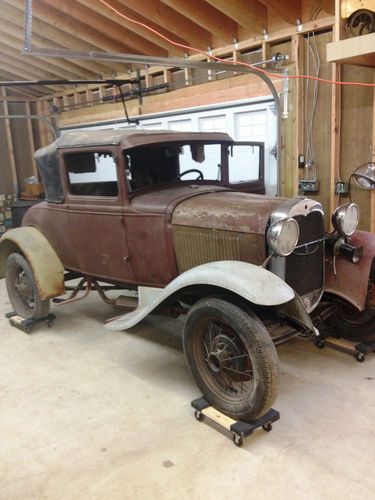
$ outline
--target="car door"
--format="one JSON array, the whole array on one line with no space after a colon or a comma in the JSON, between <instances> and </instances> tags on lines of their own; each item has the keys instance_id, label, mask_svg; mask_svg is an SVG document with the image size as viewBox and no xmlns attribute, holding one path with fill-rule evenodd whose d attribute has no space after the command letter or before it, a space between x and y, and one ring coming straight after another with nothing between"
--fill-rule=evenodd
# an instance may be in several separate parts
<instances>
[{"instance_id":1,"label":"car door","mask_svg":"<svg viewBox=\"0 0 375 500\"><path fill-rule=\"evenodd\" d=\"M124 170L121 155L116 154L116 147L101 147L60 150L60 163L63 169L69 225L69 233L67 237L71 238L71 251L75 256L76 270L83 274L97 277L104 280L130 283L134 281L133 271L129 259L128 243L126 238L123 213L123 206L125 193L121 174Z\"/></svg>"}]
</instances>

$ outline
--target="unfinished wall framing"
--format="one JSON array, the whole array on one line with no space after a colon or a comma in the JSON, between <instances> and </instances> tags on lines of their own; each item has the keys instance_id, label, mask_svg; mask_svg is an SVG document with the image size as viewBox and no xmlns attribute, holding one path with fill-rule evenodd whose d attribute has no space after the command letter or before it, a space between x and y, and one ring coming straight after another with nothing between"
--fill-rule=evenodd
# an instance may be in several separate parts
<instances>
[{"instance_id":1,"label":"unfinished wall framing","mask_svg":"<svg viewBox=\"0 0 375 500\"><path fill-rule=\"evenodd\" d=\"M329 226L329 215L338 204L348 201L348 197L335 195L335 182L339 180L348 181L351 173L359 164L369 160L374 146L374 88L344 87L320 83L319 87L312 133L312 140L315 152L314 165L319 183L319 192L305 194L321 201L327 213L327 229ZM145 115L270 95L270 91L262 80L251 75L230 73L213 74L211 70L199 70L152 67L141 72L143 88L163 84L171 85L169 90L161 89L143 97L142 104L136 99L126 100L129 116ZM313 73L311 56L309 65L307 57L311 50L308 44L313 42L320 59L320 77L334 80L374 82L374 68L353 66L326 62L326 45L335 39L335 19L331 17L304 22L302 31L298 32L282 21L273 35L266 38L251 39L217 49L212 53L220 57L253 62L268 59L278 52L289 55L289 59L283 67L287 68L290 75ZM122 104L116 96L117 90L112 87L90 85L79 87L38 99L38 113L49 117L52 104L59 110L58 117L61 128L114 120L123 120L124 116ZM281 149L282 160L281 193L286 196L298 195L298 181L309 176L311 172L298 168L299 155L305 154L311 113L306 103L311 97L312 82L309 89L305 80L291 79L289 83L289 117L282 120L281 133ZM31 144L30 125L16 128L4 122L0 124L1 130L7 129L15 143L14 162L17 166L17 179L20 183L24 175L32 175L34 166L31 157ZM360 228L372 230L375 226L375 197L373 193L360 190L352 185L351 190L352 199L359 204L361 211ZM35 147L46 144L53 139L49 129L40 123L37 135L35 124L32 129ZM279 78L273 80L278 92L282 92L283 81ZM2 181L8 190L11 185L11 176L7 175ZM27 144L26 152L19 153L20 142ZM7 112L14 113L18 105L12 103ZM2 162L12 163L3 151ZM130 86L124 86L123 92L131 91ZM195 55L193 59L202 60L203 56ZM25 140L14 137L19 133ZM135 77L136 73L126 76Z\"/></svg>"}]
</instances>

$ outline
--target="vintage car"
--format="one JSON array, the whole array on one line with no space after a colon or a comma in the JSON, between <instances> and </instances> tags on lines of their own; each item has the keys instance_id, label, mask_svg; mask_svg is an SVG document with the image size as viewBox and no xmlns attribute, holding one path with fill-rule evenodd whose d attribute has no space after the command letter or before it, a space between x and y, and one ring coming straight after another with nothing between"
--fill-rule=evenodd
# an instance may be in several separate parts
<instances>
[{"instance_id":1,"label":"vintage car","mask_svg":"<svg viewBox=\"0 0 375 500\"><path fill-rule=\"evenodd\" d=\"M335 232L327 234L324 229L324 216L321 204L314 199L270 197L264 194L264 148L262 143L235 143L228 134L129 129L67 132L35 155L45 187L46 199L27 211L22 227L7 231L0 244L0 277L5 275L9 298L16 313L25 318L43 318L48 314L50 298L60 305L78 299L94 288L105 301L125 309L105 325L112 330L129 329L150 313L178 315L186 314L183 343L188 366L201 392L212 405L235 419L250 420L264 414L275 401L279 382L278 360L275 345L297 335L317 339L325 330L354 340L375 341L373 297L375 238L371 233L356 231L359 210L354 203L347 203L337 208L332 217ZM70 289L70 297L61 298Z\"/></svg>"}]
</instances>

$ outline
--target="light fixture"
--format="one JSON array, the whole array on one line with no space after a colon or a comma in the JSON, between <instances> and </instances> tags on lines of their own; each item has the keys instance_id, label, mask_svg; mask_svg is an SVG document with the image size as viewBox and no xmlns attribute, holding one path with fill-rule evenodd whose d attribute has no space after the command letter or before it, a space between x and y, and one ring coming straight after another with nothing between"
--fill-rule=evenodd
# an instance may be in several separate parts
<instances>
[{"instance_id":1,"label":"light fixture","mask_svg":"<svg viewBox=\"0 0 375 500\"><path fill-rule=\"evenodd\" d=\"M301 32L303 28L303 26L301 20L302 19L297 18L296 21L296 30L297 32Z\"/></svg>"},{"instance_id":2,"label":"light fixture","mask_svg":"<svg viewBox=\"0 0 375 500\"><path fill-rule=\"evenodd\" d=\"M267 29L264 28L262 31L263 37L264 40L268 40L269 36Z\"/></svg>"},{"instance_id":3,"label":"light fixture","mask_svg":"<svg viewBox=\"0 0 375 500\"><path fill-rule=\"evenodd\" d=\"M361 165L355 169L351 175L354 179L356 183L360 188L367 189L375 189L375 161L371 161Z\"/></svg>"}]
</instances>

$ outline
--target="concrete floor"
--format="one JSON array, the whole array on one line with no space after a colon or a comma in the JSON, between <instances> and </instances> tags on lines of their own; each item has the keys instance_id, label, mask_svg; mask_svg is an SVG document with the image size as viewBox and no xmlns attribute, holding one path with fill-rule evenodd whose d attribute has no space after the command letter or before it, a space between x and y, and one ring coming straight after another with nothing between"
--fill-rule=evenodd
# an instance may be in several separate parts
<instances>
[{"instance_id":1,"label":"concrete floor","mask_svg":"<svg viewBox=\"0 0 375 500\"><path fill-rule=\"evenodd\" d=\"M101 322L113 314L113 310L94 294L83 302L52 308L58 318L51 330L41 325L29 336L10 326L3 314L10 310L3 279L0 283L0 500L87 499L265 499L375 499L375 493L375 395L375 356L370 356L360 365L350 357L328 349L321 351L304 340L295 340L279 348L282 378L280 396L274 407L282 413L271 434L259 431L247 440L243 448L236 448L227 437L194 419L190 401L200 395L185 366L181 340L182 321L151 317L128 332L107 332Z\"/></svg>"}]
</instances>

